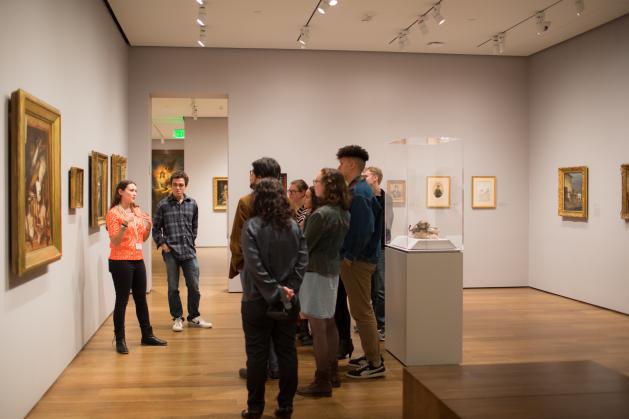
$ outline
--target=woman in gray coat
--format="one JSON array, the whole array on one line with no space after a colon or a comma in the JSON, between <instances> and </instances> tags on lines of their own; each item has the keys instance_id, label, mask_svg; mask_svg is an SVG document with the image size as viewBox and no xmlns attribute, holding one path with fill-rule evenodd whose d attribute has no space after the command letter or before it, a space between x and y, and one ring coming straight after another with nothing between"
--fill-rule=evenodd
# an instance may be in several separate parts
<instances>
[{"instance_id":1,"label":"woman in gray coat","mask_svg":"<svg viewBox=\"0 0 629 419\"><path fill-rule=\"evenodd\" d=\"M339 343L339 338L334 317L339 279L340 263L340 249L349 227L350 216L349 211L349 192L342 173L335 169L323 169L314 182L315 193L320 205L307 220L304 233L308 247L309 261L299 295L302 313L309 321L312 332L316 366L315 379L310 385L298 388L297 393L306 396L328 397L332 395L332 387L339 387L337 352Z\"/></svg>"}]
</instances>

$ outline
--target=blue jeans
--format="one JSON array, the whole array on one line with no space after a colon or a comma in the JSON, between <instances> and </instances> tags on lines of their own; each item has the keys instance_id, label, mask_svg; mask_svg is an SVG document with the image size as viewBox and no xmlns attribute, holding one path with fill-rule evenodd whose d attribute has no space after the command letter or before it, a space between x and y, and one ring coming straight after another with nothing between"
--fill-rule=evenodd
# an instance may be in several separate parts
<instances>
[{"instance_id":1,"label":"blue jeans","mask_svg":"<svg viewBox=\"0 0 629 419\"><path fill-rule=\"evenodd\" d=\"M200 315L199 310L200 295L199 288L199 267L197 257L181 261L177 260L171 252L162 252L163 257L166 265L168 288L168 300L170 312L172 319L183 318L183 310L179 292L179 276L180 268L182 269L188 291L187 296L187 303L188 315L187 320L191 320Z\"/></svg>"},{"instance_id":2,"label":"blue jeans","mask_svg":"<svg viewBox=\"0 0 629 419\"><path fill-rule=\"evenodd\" d=\"M383 330L385 327L385 253L382 249L378 258L375 271L372 276L371 298L376 318L378 330Z\"/></svg>"}]
</instances>

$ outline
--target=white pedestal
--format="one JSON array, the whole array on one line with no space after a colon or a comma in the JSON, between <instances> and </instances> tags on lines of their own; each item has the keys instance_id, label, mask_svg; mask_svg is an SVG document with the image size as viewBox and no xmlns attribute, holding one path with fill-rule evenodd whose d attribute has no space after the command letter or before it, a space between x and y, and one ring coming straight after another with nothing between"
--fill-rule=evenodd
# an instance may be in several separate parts
<instances>
[{"instance_id":1,"label":"white pedestal","mask_svg":"<svg viewBox=\"0 0 629 419\"><path fill-rule=\"evenodd\" d=\"M385 250L385 289L386 349L406 366L436 364L460 364L462 360L462 295L463 255L461 251L441 252L408 252L387 246Z\"/></svg>"}]
</instances>

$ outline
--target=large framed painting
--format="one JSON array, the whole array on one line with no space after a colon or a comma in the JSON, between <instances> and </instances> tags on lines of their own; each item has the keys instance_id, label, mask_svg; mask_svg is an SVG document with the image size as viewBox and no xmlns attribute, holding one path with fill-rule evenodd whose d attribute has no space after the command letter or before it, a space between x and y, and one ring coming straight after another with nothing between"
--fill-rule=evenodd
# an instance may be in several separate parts
<instances>
[{"instance_id":1,"label":"large framed painting","mask_svg":"<svg viewBox=\"0 0 629 419\"><path fill-rule=\"evenodd\" d=\"M228 197L228 177L213 177L213 211L226 211L227 207Z\"/></svg>"},{"instance_id":2,"label":"large framed painting","mask_svg":"<svg viewBox=\"0 0 629 419\"><path fill-rule=\"evenodd\" d=\"M588 215L588 168L584 166L576 167L558 168L558 181L559 185L558 190L558 214L563 217L581 219L587 219Z\"/></svg>"},{"instance_id":3,"label":"large framed painting","mask_svg":"<svg viewBox=\"0 0 629 419\"><path fill-rule=\"evenodd\" d=\"M391 202L395 205L404 205L406 198L406 180L387 180L387 193L391 199Z\"/></svg>"},{"instance_id":4,"label":"large framed painting","mask_svg":"<svg viewBox=\"0 0 629 419\"><path fill-rule=\"evenodd\" d=\"M62 255L61 207L61 179L60 164L61 142L60 132L61 116L58 110L24 91L20 89L12 93L10 107L10 169L11 259L12 271L19 276L60 259Z\"/></svg>"},{"instance_id":5,"label":"large framed painting","mask_svg":"<svg viewBox=\"0 0 629 419\"><path fill-rule=\"evenodd\" d=\"M184 150L152 150L152 213L155 214L157 206L160 200L167 196L171 193L170 176L174 171L184 170Z\"/></svg>"},{"instance_id":6,"label":"large framed painting","mask_svg":"<svg viewBox=\"0 0 629 419\"><path fill-rule=\"evenodd\" d=\"M427 176L426 205L429 208L450 208L450 176Z\"/></svg>"},{"instance_id":7,"label":"large framed painting","mask_svg":"<svg viewBox=\"0 0 629 419\"><path fill-rule=\"evenodd\" d=\"M108 199L108 159L107 155L92 150L90 158L90 227L96 228L105 223L105 219L107 211Z\"/></svg>"},{"instance_id":8,"label":"large framed painting","mask_svg":"<svg viewBox=\"0 0 629 419\"><path fill-rule=\"evenodd\" d=\"M496 176L472 176L472 209L492 209L496 208Z\"/></svg>"},{"instance_id":9,"label":"large framed painting","mask_svg":"<svg viewBox=\"0 0 629 419\"><path fill-rule=\"evenodd\" d=\"M127 158L119 155L111 155L111 199L113 200L116 192L115 188L121 180L126 179L127 175Z\"/></svg>"},{"instance_id":10,"label":"large framed painting","mask_svg":"<svg viewBox=\"0 0 629 419\"><path fill-rule=\"evenodd\" d=\"M74 209L79 208L83 208L83 199L84 177L84 170L80 168L76 167L71 167L69 171L69 208Z\"/></svg>"},{"instance_id":11,"label":"large framed painting","mask_svg":"<svg viewBox=\"0 0 629 419\"><path fill-rule=\"evenodd\" d=\"M622 203L621 208L621 217L626 220L629 220L629 164L625 164L621 166L621 183L622 187L621 192L621 197Z\"/></svg>"}]
</instances>

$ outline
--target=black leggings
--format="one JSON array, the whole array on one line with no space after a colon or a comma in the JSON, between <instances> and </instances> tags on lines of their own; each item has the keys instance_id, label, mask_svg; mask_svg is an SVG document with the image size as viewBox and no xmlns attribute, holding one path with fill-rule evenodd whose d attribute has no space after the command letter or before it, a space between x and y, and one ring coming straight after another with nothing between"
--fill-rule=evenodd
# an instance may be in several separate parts
<instances>
[{"instance_id":1,"label":"black leggings","mask_svg":"<svg viewBox=\"0 0 629 419\"><path fill-rule=\"evenodd\" d=\"M338 331L339 338L342 340L351 340L351 320L348 307L346 290L341 279L339 278L336 307L335 312L335 320Z\"/></svg>"},{"instance_id":2,"label":"black leggings","mask_svg":"<svg viewBox=\"0 0 629 419\"><path fill-rule=\"evenodd\" d=\"M130 291L132 291L136 309L136 313L141 329L145 329L150 327L150 322L146 296L146 289L147 283L145 266L143 260L109 260L109 270L112 275L116 296L114 312L114 332L116 337L125 337L125 313Z\"/></svg>"}]
</instances>

